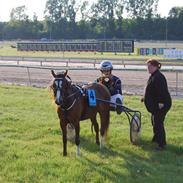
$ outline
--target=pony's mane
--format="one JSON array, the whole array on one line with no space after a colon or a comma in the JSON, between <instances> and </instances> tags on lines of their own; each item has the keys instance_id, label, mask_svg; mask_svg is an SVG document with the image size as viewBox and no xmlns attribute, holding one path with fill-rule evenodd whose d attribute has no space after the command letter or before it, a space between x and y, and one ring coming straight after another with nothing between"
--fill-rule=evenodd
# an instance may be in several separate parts
<instances>
[{"instance_id":1,"label":"pony's mane","mask_svg":"<svg viewBox=\"0 0 183 183\"><path fill-rule=\"evenodd\" d=\"M53 81L51 81L47 88L49 93L50 99L51 97L52 104L57 110L58 107L55 103L55 98L53 88Z\"/></svg>"}]
</instances>

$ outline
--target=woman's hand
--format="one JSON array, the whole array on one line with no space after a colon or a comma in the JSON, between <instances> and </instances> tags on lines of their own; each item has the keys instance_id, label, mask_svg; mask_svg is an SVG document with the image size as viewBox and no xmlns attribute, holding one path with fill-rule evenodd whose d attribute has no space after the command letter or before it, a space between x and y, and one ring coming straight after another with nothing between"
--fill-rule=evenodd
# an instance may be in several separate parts
<instances>
[{"instance_id":1,"label":"woman's hand","mask_svg":"<svg viewBox=\"0 0 183 183\"><path fill-rule=\"evenodd\" d=\"M159 110L160 108L161 110L164 106L164 104L162 103L158 103Z\"/></svg>"}]
</instances>

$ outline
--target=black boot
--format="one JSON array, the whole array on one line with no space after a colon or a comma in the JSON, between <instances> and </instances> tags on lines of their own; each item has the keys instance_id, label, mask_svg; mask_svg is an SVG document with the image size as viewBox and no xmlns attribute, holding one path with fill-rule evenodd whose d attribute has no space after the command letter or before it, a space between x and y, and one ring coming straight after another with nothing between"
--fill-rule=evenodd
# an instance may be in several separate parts
<instances>
[{"instance_id":1,"label":"black boot","mask_svg":"<svg viewBox=\"0 0 183 183\"><path fill-rule=\"evenodd\" d=\"M153 143L157 143L157 140L155 135L154 135L151 141Z\"/></svg>"},{"instance_id":2,"label":"black boot","mask_svg":"<svg viewBox=\"0 0 183 183\"><path fill-rule=\"evenodd\" d=\"M122 112L122 103L119 97L118 99L117 97L116 102L117 106L116 104L116 110L117 114L121 114Z\"/></svg>"}]
</instances>

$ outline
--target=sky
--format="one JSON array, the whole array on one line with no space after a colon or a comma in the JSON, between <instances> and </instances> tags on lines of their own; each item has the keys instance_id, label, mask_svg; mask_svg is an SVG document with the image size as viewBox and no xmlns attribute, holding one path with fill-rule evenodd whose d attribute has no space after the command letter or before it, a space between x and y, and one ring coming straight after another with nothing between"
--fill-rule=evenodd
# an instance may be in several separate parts
<instances>
[{"instance_id":1,"label":"sky","mask_svg":"<svg viewBox=\"0 0 183 183\"><path fill-rule=\"evenodd\" d=\"M17 8L16 7L25 5L27 7L26 14L28 14L30 19L32 19L34 12L38 16L38 20L43 20L45 7L47 0L0 0L0 21L9 21L10 19L10 13L13 8ZM175 6L182 6L183 8L183 0L159 0L158 9L158 13L160 13L162 17L166 17L167 16L170 9ZM90 2L96 0L89 0Z\"/></svg>"}]
</instances>

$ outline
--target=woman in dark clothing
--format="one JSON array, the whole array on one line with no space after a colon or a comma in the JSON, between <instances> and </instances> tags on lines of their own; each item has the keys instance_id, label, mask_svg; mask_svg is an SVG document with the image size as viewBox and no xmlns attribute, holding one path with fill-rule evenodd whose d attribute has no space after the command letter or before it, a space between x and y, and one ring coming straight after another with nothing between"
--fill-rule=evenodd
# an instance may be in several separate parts
<instances>
[{"instance_id":1,"label":"woman in dark clothing","mask_svg":"<svg viewBox=\"0 0 183 183\"><path fill-rule=\"evenodd\" d=\"M150 59L146 61L148 69L148 70L151 75L148 80L147 85L145 90L145 94L143 100L147 109L151 114L151 118L153 127L153 131L154 135L152 141L152 142L156 142L158 145L157 150L163 150L166 144L166 136L164 126L164 120L167 113L171 107L172 101L171 102L171 97L168 90L167 82L165 76L158 70L161 68L161 64L156 60L154 59Z\"/></svg>"}]
</instances>

